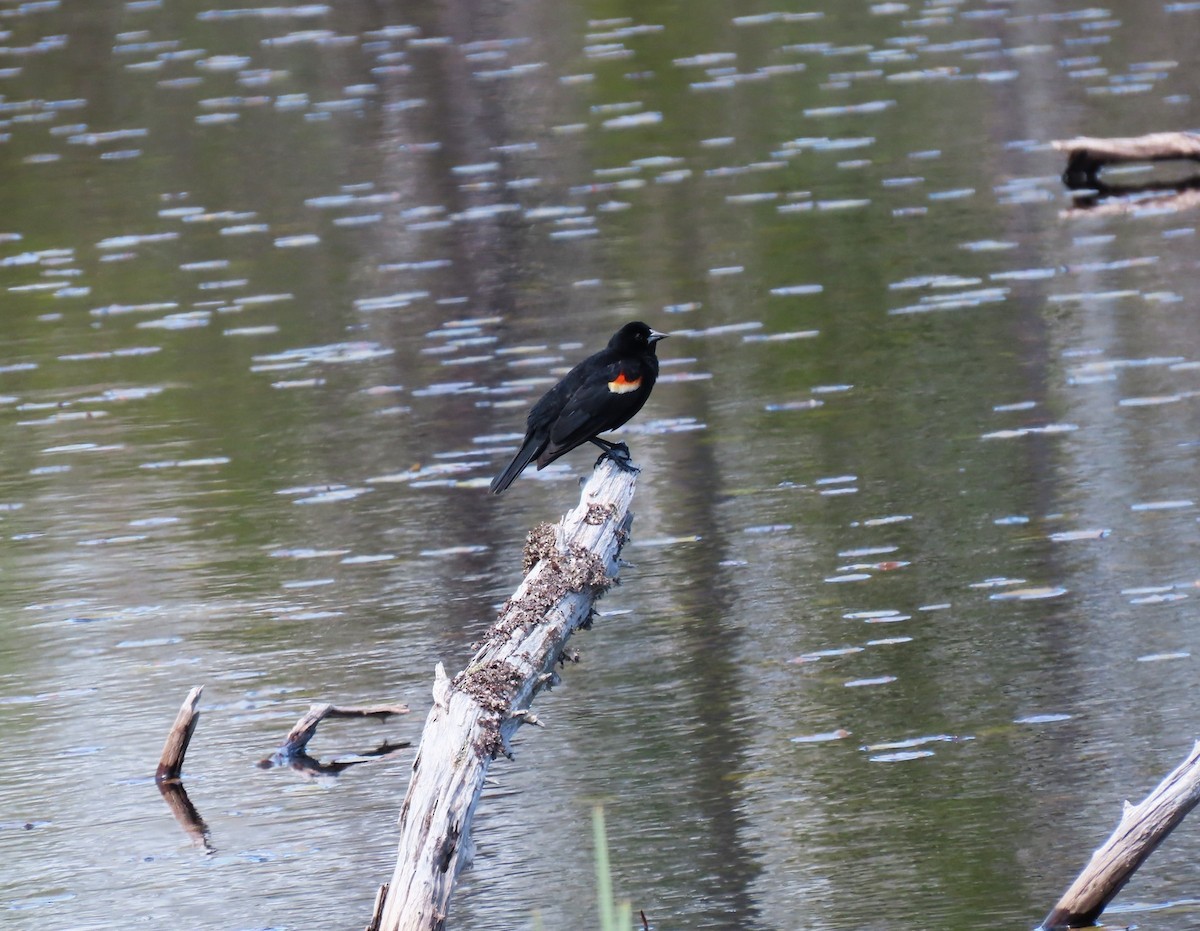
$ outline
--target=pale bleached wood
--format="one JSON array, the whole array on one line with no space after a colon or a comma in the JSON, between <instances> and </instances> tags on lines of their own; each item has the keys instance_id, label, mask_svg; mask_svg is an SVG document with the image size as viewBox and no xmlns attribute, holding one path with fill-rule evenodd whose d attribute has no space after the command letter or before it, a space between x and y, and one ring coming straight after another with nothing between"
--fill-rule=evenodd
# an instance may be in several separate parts
<instances>
[{"instance_id":1,"label":"pale bleached wood","mask_svg":"<svg viewBox=\"0 0 1200 931\"><path fill-rule=\"evenodd\" d=\"M1107 164L1130 162L1149 162L1179 159L1200 161L1200 135L1184 132L1159 132L1136 137L1077 137L1073 139L1052 141L1052 146L1058 151L1067 153L1068 163L1064 176L1066 183L1073 185L1095 181L1100 168Z\"/></svg>"},{"instance_id":2,"label":"pale bleached wood","mask_svg":"<svg viewBox=\"0 0 1200 931\"><path fill-rule=\"evenodd\" d=\"M181 707L165 742L155 776L157 782L179 779L186 753L199 718L197 708L204 686L197 686L189 692Z\"/></svg>"},{"instance_id":3,"label":"pale bleached wood","mask_svg":"<svg viewBox=\"0 0 1200 931\"><path fill-rule=\"evenodd\" d=\"M1094 925L1097 918L1143 862L1200 801L1200 742L1197 742L1188 757L1157 786L1146 799L1136 806L1126 802L1120 823L1103 845L1094 852L1087 866L1043 921L1042 929L1089 927Z\"/></svg>"},{"instance_id":4,"label":"pale bleached wood","mask_svg":"<svg viewBox=\"0 0 1200 931\"><path fill-rule=\"evenodd\" d=\"M455 879L471 857L470 826L490 763L499 752L510 756L509 741L521 723L538 723L527 711L537 691L553 682L570 633L591 621L593 601L614 581L618 568L618 554L628 534L635 476L604 458L585 486L579 503L551 532L531 532L526 561L536 560L463 671L451 680L440 663L436 667L431 708L415 758L411 781L399 815L400 838L397 861L377 924L379 931L439 931L444 927Z\"/></svg>"},{"instance_id":5,"label":"pale bleached wood","mask_svg":"<svg viewBox=\"0 0 1200 931\"><path fill-rule=\"evenodd\" d=\"M1172 158L1200 158L1200 135L1184 132L1162 132L1133 137L1089 137L1085 136L1051 142L1054 148L1072 155L1077 152L1086 152L1093 160L1114 162L1133 161L1149 161Z\"/></svg>"}]
</instances>

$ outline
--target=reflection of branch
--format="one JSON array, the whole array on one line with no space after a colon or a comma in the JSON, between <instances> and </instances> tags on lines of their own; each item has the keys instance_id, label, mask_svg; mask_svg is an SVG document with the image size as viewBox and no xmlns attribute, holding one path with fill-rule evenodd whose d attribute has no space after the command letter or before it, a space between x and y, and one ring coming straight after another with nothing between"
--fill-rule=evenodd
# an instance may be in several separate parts
<instances>
[{"instance_id":1,"label":"reflection of branch","mask_svg":"<svg viewBox=\"0 0 1200 931\"><path fill-rule=\"evenodd\" d=\"M199 685L191 690L182 705L165 743L156 772L156 781L161 785L164 780L178 780L189 743L198 722L199 713L196 708L204 687Z\"/></svg>"},{"instance_id":2,"label":"reflection of branch","mask_svg":"<svg viewBox=\"0 0 1200 931\"><path fill-rule=\"evenodd\" d=\"M1152 212L1177 212L1194 208L1200 204L1200 174L1176 183L1162 182L1139 185L1108 185L1097 181L1094 190L1085 195L1076 197L1073 207L1060 212L1060 217L1066 218Z\"/></svg>"},{"instance_id":3,"label":"reflection of branch","mask_svg":"<svg viewBox=\"0 0 1200 931\"><path fill-rule=\"evenodd\" d=\"M181 782L177 781L158 782L159 790L179 824L192 839L193 846L202 848L209 854L215 853L215 849L210 843L208 827L190 800Z\"/></svg>"},{"instance_id":4,"label":"reflection of branch","mask_svg":"<svg viewBox=\"0 0 1200 931\"><path fill-rule=\"evenodd\" d=\"M1081 137L1051 142L1054 149L1067 153L1068 163L1063 176L1064 183L1073 188L1096 187L1099 169L1107 164L1131 162L1149 162L1179 159L1200 161L1200 135L1182 132L1161 132L1136 137L1114 138Z\"/></svg>"},{"instance_id":5,"label":"reflection of branch","mask_svg":"<svg viewBox=\"0 0 1200 931\"><path fill-rule=\"evenodd\" d=\"M1200 801L1200 741L1193 748L1188 758L1167 776L1146 799L1136 806L1126 802L1120 823L1106 842L1095 851L1088 865L1042 923L1044 929L1089 927L1093 925L1103 910L1138 868L1167 836Z\"/></svg>"},{"instance_id":6,"label":"reflection of branch","mask_svg":"<svg viewBox=\"0 0 1200 931\"><path fill-rule=\"evenodd\" d=\"M343 771L354 765L388 757L400 750L412 746L410 741L393 742L385 741L379 747L352 755L350 758L340 758L324 763L306 753L296 754L284 760L274 756L260 761L259 767L265 769L286 765L304 778L314 781L338 776Z\"/></svg>"},{"instance_id":7,"label":"reflection of branch","mask_svg":"<svg viewBox=\"0 0 1200 931\"><path fill-rule=\"evenodd\" d=\"M408 707L403 705L385 705L354 707L338 707L328 703L313 704L287 735L283 744L268 758L260 761L259 766L265 769L281 766L288 766L308 777L335 776L348 767L373 759L387 756L410 745L409 742L394 743L386 741L377 748L356 754L354 758L334 760L324 764L306 752L307 745L315 735L318 724L326 718L374 717L383 720L390 716L408 713Z\"/></svg>"}]
</instances>

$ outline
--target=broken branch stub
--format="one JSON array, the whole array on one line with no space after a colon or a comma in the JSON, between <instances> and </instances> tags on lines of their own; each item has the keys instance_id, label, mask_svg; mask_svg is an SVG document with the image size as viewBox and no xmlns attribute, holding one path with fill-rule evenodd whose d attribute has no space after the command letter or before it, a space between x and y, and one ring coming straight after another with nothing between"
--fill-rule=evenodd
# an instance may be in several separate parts
<instances>
[{"instance_id":1,"label":"broken branch stub","mask_svg":"<svg viewBox=\"0 0 1200 931\"><path fill-rule=\"evenodd\" d=\"M1188 757L1157 786L1146 799L1136 806L1126 802L1120 822L1110 837L1093 854L1087 866L1042 922L1041 929L1079 928L1092 926L1108 904L1155 849L1200 801L1200 742L1196 742Z\"/></svg>"},{"instance_id":2,"label":"broken branch stub","mask_svg":"<svg viewBox=\"0 0 1200 931\"><path fill-rule=\"evenodd\" d=\"M204 686L198 686L191 689L182 704L164 745L156 771L155 778L158 784L179 779L186 753L199 718L197 708Z\"/></svg>"},{"instance_id":3,"label":"broken branch stub","mask_svg":"<svg viewBox=\"0 0 1200 931\"><path fill-rule=\"evenodd\" d=\"M599 463L584 487L579 504L554 528L552 546L543 530L529 548L534 564L482 640L466 669L450 680L441 664L436 668L432 705L413 764L413 775L399 815L400 837L397 862L378 917L378 931L439 931L444 927L454 883L471 856L470 827L488 769L497 754L511 755L508 744L517 727L531 719L527 711L537 691L551 682L571 633L590 622L594 601L616 579L619 553L628 535L635 476L606 459Z\"/></svg>"}]
</instances>

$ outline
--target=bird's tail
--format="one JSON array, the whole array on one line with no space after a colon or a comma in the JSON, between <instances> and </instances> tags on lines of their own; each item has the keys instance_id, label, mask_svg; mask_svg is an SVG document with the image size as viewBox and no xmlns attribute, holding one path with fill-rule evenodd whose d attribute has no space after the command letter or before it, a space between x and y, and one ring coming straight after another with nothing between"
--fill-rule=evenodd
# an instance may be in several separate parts
<instances>
[{"instance_id":1,"label":"bird's tail","mask_svg":"<svg viewBox=\"0 0 1200 931\"><path fill-rule=\"evenodd\" d=\"M497 495L504 492L537 455L539 451L539 443L535 437L527 438L514 458L504 470L492 482L490 486L491 493Z\"/></svg>"}]
</instances>

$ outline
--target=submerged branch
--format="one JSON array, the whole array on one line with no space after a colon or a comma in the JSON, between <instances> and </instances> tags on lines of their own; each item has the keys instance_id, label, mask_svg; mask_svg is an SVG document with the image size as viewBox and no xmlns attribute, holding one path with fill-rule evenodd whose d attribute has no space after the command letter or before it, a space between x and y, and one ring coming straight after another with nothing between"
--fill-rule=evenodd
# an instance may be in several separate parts
<instances>
[{"instance_id":1,"label":"submerged branch","mask_svg":"<svg viewBox=\"0 0 1200 931\"><path fill-rule=\"evenodd\" d=\"M1135 162L1151 162L1180 159L1200 161L1200 135L1184 132L1159 132L1136 137L1109 138L1083 137L1051 142L1055 150L1067 153L1068 163L1062 179L1070 187L1095 187L1100 167L1109 164Z\"/></svg>"},{"instance_id":2,"label":"submerged branch","mask_svg":"<svg viewBox=\"0 0 1200 931\"><path fill-rule=\"evenodd\" d=\"M390 716L407 714L409 710L406 705L338 706L328 703L319 703L311 706L287 735L283 743L272 756L260 761L259 767L265 769L280 766L289 766L307 776L334 776L350 766L375 758L382 757L409 746L409 742L394 743L387 741L375 749L360 752L351 759L322 763L307 753L308 742L315 736L318 724L328 718L363 718L370 717L385 720Z\"/></svg>"}]
</instances>

